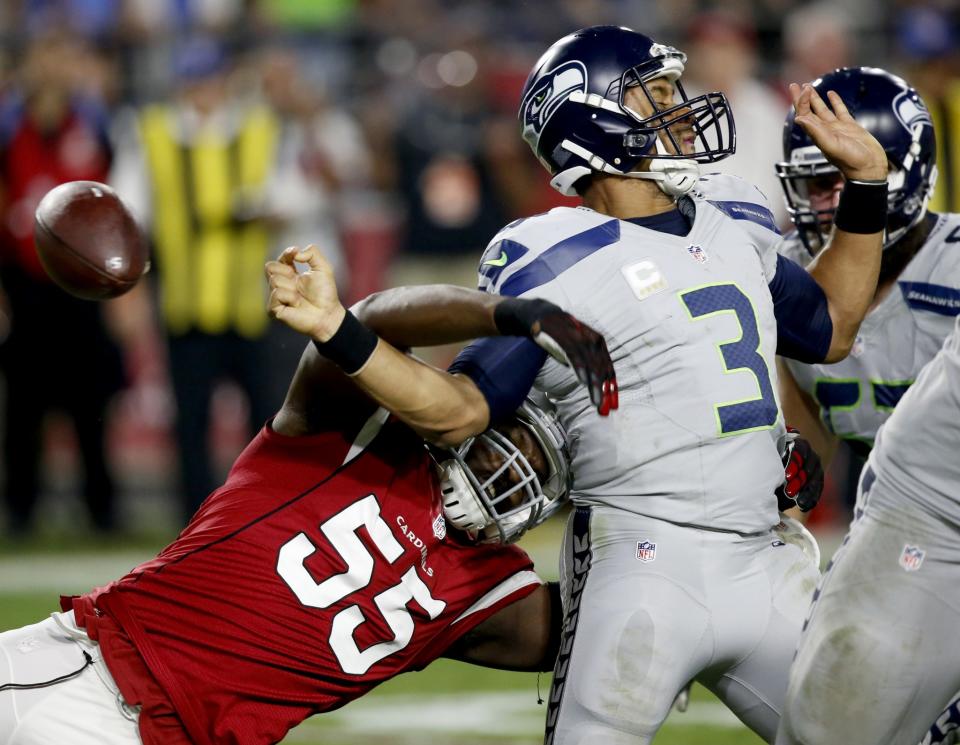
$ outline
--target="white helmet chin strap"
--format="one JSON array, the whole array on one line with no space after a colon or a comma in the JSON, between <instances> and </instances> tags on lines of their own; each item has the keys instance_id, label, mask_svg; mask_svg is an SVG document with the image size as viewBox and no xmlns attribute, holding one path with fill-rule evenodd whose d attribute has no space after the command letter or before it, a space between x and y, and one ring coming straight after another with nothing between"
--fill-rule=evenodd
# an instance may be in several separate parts
<instances>
[{"instance_id":1,"label":"white helmet chin strap","mask_svg":"<svg viewBox=\"0 0 960 745\"><path fill-rule=\"evenodd\" d=\"M654 180L662 191L672 197L679 197L689 192L699 179L700 173L699 165L696 161L685 159L651 159L649 172L631 172L623 175L633 178Z\"/></svg>"},{"instance_id":2,"label":"white helmet chin strap","mask_svg":"<svg viewBox=\"0 0 960 745\"><path fill-rule=\"evenodd\" d=\"M677 198L689 192L698 181L700 174L699 164L693 159L655 158L650 160L649 171L621 171L576 143L565 139L560 146L589 163L589 169L582 166L569 169L560 173L551 181L551 185L559 191L569 196L576 195L573 185L577 179L592 172L600 172L627 178L653 180L663 192L672 197ZM661 140L657 137L656 146L658 154L664 155L668 154Z\"/></svg>"},{"instance_id":3,"label":"white helmet chin strap","mask_svg":"<svg viewBox=\"0 0 960 745\"><path fill-rule=\"evenodd\" d=\"M668 195L675 198L682 196L691 190L699 178L700 173L699 164L691 159L655 158L650 160L649 171L645 172L631 172L625 175L635 178L654 180L662 191ZM656 137L656 152L661 155L667 155L668 153L661 139Z\"/></svg>"}]
</instances>

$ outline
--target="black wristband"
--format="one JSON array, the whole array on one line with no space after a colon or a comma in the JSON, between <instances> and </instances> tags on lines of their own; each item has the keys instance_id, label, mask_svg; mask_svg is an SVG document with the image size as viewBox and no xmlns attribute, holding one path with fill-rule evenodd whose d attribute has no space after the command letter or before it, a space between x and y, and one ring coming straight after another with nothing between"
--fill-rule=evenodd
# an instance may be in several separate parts
<instances>
[{"instance_id":1,"label":"black wristband","mask_svg":"<svg viewBox=\"0 0 960 745\"><path fill-rule=\"evenodd\" d=\"M547 300L539 299L524 299L508 297L498 304L494 309L494 322L501 335L530 337L532 333L532 328L545 314L559 310L557 306Z\"/></svg>"},{"instance_id":2,"label":"black wristband","mask_svg":"<svg viewBox=\"0 0 960 745\"><path fill-rule=\"evenodd\" d=\"M372 355L380 338L362 323L348 310L345 316L337 330L331 338L325 342L313 341L314 345L319 353L339 366L343 371L349 375L355 374L363 367Z\"/></svg>"},{"instance_id":3,"label":"black wristband","mask_svg":"<svg viewBox=\"0 0 960 745\"><path fill-rule=\"evenodd\" d=\"M885 229L887 220L887 202L888 186L886 181L869 181L847 180L841 192L837 209L834 218L834 224L838 229L855 234L871 234L881 232Z\"/></svg>"}]
</instances>

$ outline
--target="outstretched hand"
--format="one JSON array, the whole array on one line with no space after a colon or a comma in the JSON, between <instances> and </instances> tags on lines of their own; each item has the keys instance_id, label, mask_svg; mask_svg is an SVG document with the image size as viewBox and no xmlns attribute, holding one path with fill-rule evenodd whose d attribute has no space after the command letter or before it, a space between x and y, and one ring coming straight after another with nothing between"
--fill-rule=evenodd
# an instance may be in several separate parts
<instances>
[{"instance_id":1,"label":"outstretched hand","mask_svg":"<svg viewBox=\"0 0 960 745\"><path fill-rule=\"evenodd\" d=\"M271 292L268 303L269 314L293 329L310 337L319 342L325 342L337 331L345 316L346 312L339 299L332 267L315 246L311 245L304 249L289 247L274 261L266 262L265 271ZM298 273L294 262L307 264L309 269L302 273Z\"/></svg>"},{"instance_id":2,"label":"outstretched hand","mask_svg":"<svg viewBox=\"0 0 960 745\"><path fill-rule=\"evenodd\" d=\"M833 91L828 91L829 106L810 84L789 84L795 110L795 120L811 138L830 163L836 166L847 179L868 180L886 180L888 167L886 154L878 141L865 129L857 123L838 94Z\"/></svg>"}]
</instances>

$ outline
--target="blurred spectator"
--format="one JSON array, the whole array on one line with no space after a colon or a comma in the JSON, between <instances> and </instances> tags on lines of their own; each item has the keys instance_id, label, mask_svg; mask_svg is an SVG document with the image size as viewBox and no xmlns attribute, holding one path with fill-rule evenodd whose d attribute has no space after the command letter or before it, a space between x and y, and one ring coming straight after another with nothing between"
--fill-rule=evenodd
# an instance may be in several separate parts
<instances>
[{"instance_id":1,"label":"blurred spectator","mask_svg":"<svg viewBox=\"0 0 960 745\"><path fill-rule=\"evenodd\" d=\"M220 44L206 38L187 41L177 55L178 92L172 103L151 105L136 114L119 148L111 180L152 230L161 320L168 342L169 365L177 410L176 431L184 489L183 516L190 516L218 482L212 471L208 438L211 399L215 384L224 379L236 381L248 398L250 426L255 432L282 402L271 398L268 355L262 341L267 331L264 297L263 264L270 253L271 231L277 226L269 199L271 174L279 156L280 121L266 106L242 100L229 91L228 58Z\"/></svg>"},{"instance_id":2,"label":"blurred spectator","mask_svg":"<svg viewBox=\"0 0 960 745\"><path fill-rule=\"evenodd\" d=\"M855 64L856 54L851 27L851 17L835 3L819 2L808 5L802 5L788 14L783 25L783 43L785 56L781 78L785 91L788 84L809 82L832 70Z\"/></svg>"},{"instance_id":3,"label":"blurred spectator","mask_svg":"<svg viewBox=\"0 0 960 745\"><path fill-rule=\"evenodd\" d=\"M452 44L448 51L427 53L417 64L416 74L420 89L398 128L395 143L397 187L405 206L406 228L401 254L393 271L392 284L412 284L436 281L471 286L475 284L476 261L486 244L506 221L503 206L491 177L487 150L488 106L480 73L477 51L468 45L458 48Z\"/></svg>"},{"instance_id":4,"label":"blurred spectator","mask_svg":"<svg viewBox=\"0 0 960 745\"><path fill-rule=\"evenodd\" d=\"M259 58L262 91L281 122L281 134L275 171L283 174L283 178L273 177L269 198L276 206L274 212L285 220L285 227L272 242L278 250L289 245L315 244L322 249L338 274L338 286L348 285L344 264L340 221L350 193L368 183L371 167L369 151L358 123L346 110L333 104L305 77L296 53L273 47Z\"/></svg>"},{"instance_id":5,"label":"blurred spectator","mask_svg":"<svg viewBox=\"0 0 960 745\"><path fill-rule=\"evenodd\" d=\"M10 331L0 348L0 362L6 376L5 440L6 492L9 526L14 534L30 529L40 488L39 469L43 454L44 415L57 408L72 418L84 470L82 490L94 527L109 531L117 525L114 484L105 459L104 438L107 403L123 382L119 351L104 329L102 305L72 298L48 280L33 247L33 216L36 205L50 188L66 181L82 179L106 181L110 162L106 114L97 101L80 96L77 69L85 69L82 58L89 53L69 37L40 36L29 44L19 71L18 84L0 106L0 271Z\"/></svg>"},{"instance_id":6,"label":"blurred spectator","mask_svg":"<svg viewBox=\"0 0 960 745\"><path fill-rule=\"evenodd\" d=\"M934 122L937 141L939 177L929 208L936 212L960 212L960 47L960 30L956 20L945 11L933 5L920 4L903 9L895 23L897 47L903 62L904 74L910 85L918 89L929 108Z\"/></svg>"},{"instance_id":7,"label":"blurred spectator","mask_svg":"<svg viewBox=\"0 0 960 745\"><path fill-rule=\"evenodd\" d=\"M755 30L746 20L720 11L698 15L687 28L687 43L682 46L688 57L688 66L682 81L690 96L718 90L726 94L732 108L736 125L737 149L735 154L720 162L705 167L703 171L716 171L736 175L759 188L767 198L781 227L789 221L773 165L782 155L782 129L787 103L768 86L755 77L757 63Z\"/></svg>"},{"instance_id":8,"label":"blurred spectator","mask_svg":"<svg viewBox=\"0 0 960 745\"><path fill-rule=\"evenodd\" d=\"M140 30L154 34L167 33L171 31L193 33L200 31L207 33L229 30L235 25L243 22L247 3L242 0L144 0L124 0L126 20ZM96 0L103 3L107 0Z\"/></svg>"},{"instance_id":9,"label":"blurred spectator","mask_svg":"<svg viewBox=\"0 0 960 745\"><path fill-rule=\"evenodd\" d=\"M507 219L541 213L558 206L578 206L580 199L575 197L565 197L550 186L550 178L524 141L516 135L518 123L517 114L523 85L535 59L524 53L518 44L501 43L487 49L481 63L485 71L489 117L485 137L485 151L492 178L505 210Z\"/></svg>"},{"instance_id":10,"label":"blurred spectator","mask_svg":"<svg viewBox=\"0 0 960 745\"><path fill-rule=\"evenodd\" d=\"M306 76L298 53L273 46L255 57L256 73L262 93L277 115L281 127L278 148L267 196L272 218L280 224L270 240L271 255L277 255L285 246L315 244L322 250L337 274L338 286L348 291L350 284L344 253L343 229L348 218L369 179L371 165L369 152L359 125L343 108L333 105ZM282 324L272 324L266 338L271 348L271 383L274 387L274 398L281 401L287 390L291 370L295 369L304 347L303 337Z\"/></svg>"},{"instance_id":11,"label":"blurred spectator","mask_svg":"<svg viewBox=\"0 0 960 745\"><path fill-rule=\"evenodd\" d=\"M64 29L83 38L96 39L112 36L116 31L122 0L27 0L22 3L23 23L29 31L35 34L42 34L52 29Z\"/></svg>"}]
</instances>

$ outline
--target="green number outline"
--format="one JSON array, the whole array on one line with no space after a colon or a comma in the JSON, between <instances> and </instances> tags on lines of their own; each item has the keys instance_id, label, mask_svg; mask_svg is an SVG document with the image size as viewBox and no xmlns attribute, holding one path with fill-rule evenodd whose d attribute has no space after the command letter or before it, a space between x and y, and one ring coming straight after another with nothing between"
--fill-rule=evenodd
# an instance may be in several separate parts
<instances>
[{"instance_id":1,"label":"green number outline","mask_svg":"<svg viewBox=\"0 0 960 745\"><path fill-rule=\"evenodd\" d=\"M875 440L852 432L843 433L835 431L832 425L834 412L852 411L860 407L863 403L863 381L858 378L841 378L818 376L813 380L813 397L820 409L820 418L827 429L840 439L858 441L866 444L872 448ZM816 394L817 386L821 383L853 383L857 384L858 398L852 405L825 407ZM869 379L872 403L877 412L892 412L895 407L881 405L877 400L877 386L909 386L913 384L914 379L887 380L877 379Z\"/></svg>"},{"instance_id":2,"label":"green number outline","mask_svg":"<svg viewBox=\"0 0 960 745\"><path fill-rule=\"evenodd\" d=\"M870 382L874 406L879 411L893 411L895 407L878 404L876 396L877 385L888 386L905 386L909 388L915 381L915 379L891 380L875 380L871 379Z\"/></svg>"},{"instance_id":3,"label":"green number outline","mask_svg":"<svg viewBox=\"0 0 960 745\"><path fill-rule=\"evenodd\" d=\"M740 330L740 337L713 343L718 355L725 375L732 375L744 371L750 372L756 381L758 396L734 401L726 401L714 405L714 416L716 421L718 437L730 437L750 432L769 430L776 426L782 415L770 374L770 365L761 351L763 337L757 315L756 308L750 296L734 281L708 283L680 290L677 294L690 321L695 322L725 313L732 313ZM773 393L777 411L777 416L772 424L752 427L724 432L720 418L720 409L727 406L764 400L763 390L759 377L753 368L746 366L728 369L721 347L728 344L735 344L743 342L743 326L736 308L725 308L698 316L693 316L683 296L713 286L734 286L750 304L757 333L758 342L756 349L752 350L764 363L768 383Z\"/></svg>"}]
</instances>

